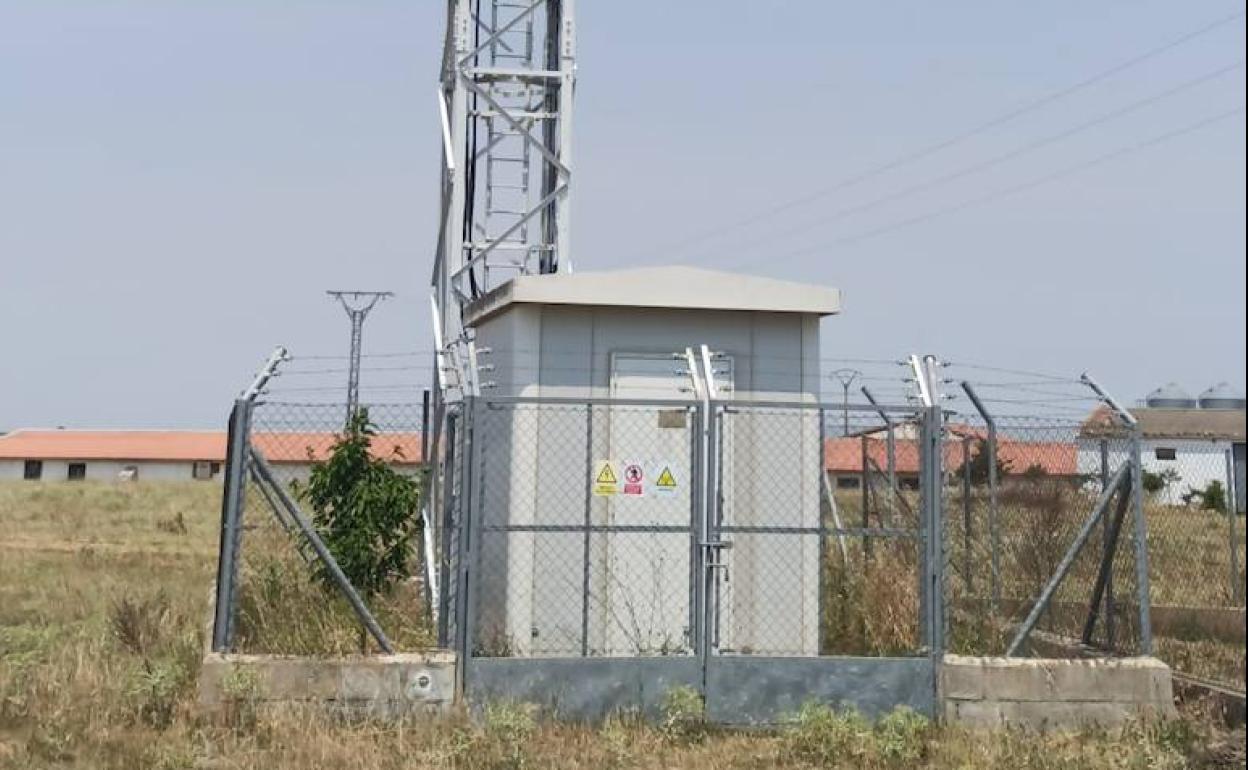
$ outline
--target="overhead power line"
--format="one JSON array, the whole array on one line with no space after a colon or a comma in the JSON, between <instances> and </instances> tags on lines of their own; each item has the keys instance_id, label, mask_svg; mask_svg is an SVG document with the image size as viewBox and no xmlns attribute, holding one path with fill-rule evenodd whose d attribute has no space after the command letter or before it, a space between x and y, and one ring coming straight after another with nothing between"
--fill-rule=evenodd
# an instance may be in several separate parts
<instances>
[{"instance_id":1,"label":"overhead power line","mask_svg":"<svg viewBox=\"0 0 1248 770\"><path fill-rule=\"evenodd\" d=\"M827 249L836 246L854 244L973 207L996 201L1094 168L1127 155L1154 147L1195 132L1244 112L1244 105L1203 119L1136 144L1121 148L1050 174L1016 185L998 190L949 207L899 221L838 240L830 244L807 248L767 258L771 262Z\"/></svg>"},{"instance_id":2,"label":"overhead power line","mask_svg":"<svg viewBox=\"0 0 1248 770\"><path fill-rule=\"evenodd\" d=\"M948 138L910 152L819 189L781 203L751 216L736 219L698 233L658 251L680 253L697 244L718 239L789 211L816 201L875 177L918 161L1013 121L1021 117L1097 84L1244 17L1245 13L1241 11L1214 20L1204 25L1062 88L1051 92Z\"/></svg>"},{"instance_id":3,"label":"overhead power line","mask_svg":"<svg viewBox=\"0 0 1248 770\"><path fill-rule=\"evenodd\" d=\"M361 353L360 359L366 359L406 358L419 357L431 357L435 351L430 350L426 351L395 352L373 353ZM351 355L315 354L313 355L292 355L287 360L291 362L326 361L349 361Z\"/></svg>"},{"instance_id":4,"label":"overhead power line","mask_svg":"<svg viewBox=\"0 0 1248 770\"><path fill-rule=\"evenodd\" d=\"M836 210L813 220L809 220L786 229L786 235L791 235L831 224L852 215L861 213L947 184L1005 163L1192 89L1243 67L1244 62L1240 60L1208 71L1165 90L1104 113L1074 126L1034 140L1009 151L862 203ZM770 243L775 237L767 237L739 243L735 249L747 248Z\"/></svg>"}]
</instances>

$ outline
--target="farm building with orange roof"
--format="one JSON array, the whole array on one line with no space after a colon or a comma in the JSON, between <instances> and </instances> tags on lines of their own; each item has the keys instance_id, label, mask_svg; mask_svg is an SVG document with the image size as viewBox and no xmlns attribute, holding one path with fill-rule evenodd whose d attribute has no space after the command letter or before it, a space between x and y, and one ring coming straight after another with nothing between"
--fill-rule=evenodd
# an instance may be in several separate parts
<instances>
[{"instance_id":1,"label":"farm building with orange roof","mask_svg":"<svg viewBox=\"0 0 1248 770\"><path fill-rule=\"evenodd\" d=\"M0 480L151 480L166 481L219 479L226 455L226 435L224 431L19 429L0 437ZM257 432L252 443L287 478L306 477L313 463L326 458L337 436L330 432ZM372 453L397 465L415 468L421 463L421 442L419 433L391 433L373 437Z\"/></svg>"}]
</instances>

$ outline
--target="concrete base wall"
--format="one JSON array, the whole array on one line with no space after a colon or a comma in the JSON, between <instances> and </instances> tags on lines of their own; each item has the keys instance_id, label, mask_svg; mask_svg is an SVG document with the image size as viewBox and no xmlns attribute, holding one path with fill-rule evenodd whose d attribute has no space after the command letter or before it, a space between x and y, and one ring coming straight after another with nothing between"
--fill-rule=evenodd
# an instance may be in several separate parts
<instances>
[{"instance_id":1,"label":"concrete base wall","mask_svg":"<svg viewBox=\"0 0 1248 770\"><path fill-rule=\"evenodd\" d=\"M434 713L448 711L454 703L456 655L439 651L430 653L340 658L315 658L288 656L220 654L212 653L205 656L199 681L199 704L206 712L220 712L232 703L248 699L260 708L296 705L319 707L332 711L389 718L418 713Z\"/></svg>"},{"instance_id":2,"label":"concrete base wall","mask_svg":"<svg viewBox=\"0 0 1248 770\"><path fill-rule=\"evenodd\" d=\"M1046 659L945 656L939 678L943 717L947 723L975 727L1022 726L1036 729L1073 728L1090 725L1115 726L1134 718L1166 718L1176 715L1170 668L1155 658L1108 659Z\"/></svg>"}]
</instances>

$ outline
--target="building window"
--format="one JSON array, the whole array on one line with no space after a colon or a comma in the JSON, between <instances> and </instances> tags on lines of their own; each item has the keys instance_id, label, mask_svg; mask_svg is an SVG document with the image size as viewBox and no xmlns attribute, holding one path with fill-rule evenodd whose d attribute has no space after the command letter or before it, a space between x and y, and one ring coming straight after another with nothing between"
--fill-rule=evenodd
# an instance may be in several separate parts
<instances>
[{"instance_id":1,"label":"building window","mask_svg":"<svg viewBox=\"0 0 1248 770\"><path fill-rule=\"evenodd\" d=\"M83 480L86 476L86 464L81 462L77 463L69 463L67 466L67 480Z\"/></svg>"},{"instance_id":2,"label":"building window","mask_svg":"<svg viewBox=\"0 0 1248 770\"><path fill-rule=\"evenodd\" d=\"M838 476L836 479L836 489L853 490L860 488L860 478L855 476Z\"/></svg>"},{"instance_id":3,"label":"building window","mask_svg":"<svg viewBox=\"0 0 1248 770\"><path fill-rule=\"evenodd\" d=\"M1171 461L1176 460L1177 453L1175 448L1159 447L1155 449L1155 458L1158 460L1162 460Z\"/></svg>"},{"instance_id":4,"label":"building window","mask_svg":"<svg viewBox=\"0 0 1248 770\"><path fill-rule=\"evenodd\" d=\"M27 480L37 480L41 479L43 470L43 462L40 460L26 460L24 466L24 473L23 478Z\"/></svg>"},{"instance_id":5,"label":"building window","mask_svg":"<svg viewBox=\"0 0 1248 770\"><path fill-rule=\"evenodd\" d=\"M211 462L211 474L214 476L221 472L221 462L215 462Z\"/></svg>"},{"instance_id":6,"label":"building window","mask_svg":"<svg viewBox=\"0 0 1248 770\"><path fill-rule=\"evenodd\" d=\"M194 461L192 468L192 478L198 480L210 480L213 475L213 463L209 461Z\"/></svg>"}]
</instances>

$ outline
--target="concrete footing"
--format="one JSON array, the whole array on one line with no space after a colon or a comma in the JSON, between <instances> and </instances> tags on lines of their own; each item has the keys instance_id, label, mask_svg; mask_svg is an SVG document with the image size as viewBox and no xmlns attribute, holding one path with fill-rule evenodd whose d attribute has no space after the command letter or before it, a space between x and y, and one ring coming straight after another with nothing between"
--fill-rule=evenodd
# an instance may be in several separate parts
<instances>
[{"instance_id":1,"label":"concrete footing","mask_svg":"<svg viewBox=\"0 0 1248 770\"><path fill-rule=\"evenodd\" d=\"M1038 729L1073 728L1091 725L1111 727L1136 718L1168 718L1176 715L1170 668L1156 658L1101 659L1048 659L946 656L941 667L939 693L942 715L947 723L978 727L1014 725Z\"/></svg>"},{"instance_id":2,"label":"concrete footing","mask_svg":"<svg viewBox=\"0 0 1248 770\"><path fill-rule=\"evenodd\" d=\"M391 718L418 713L434 713L449 710L454 703L456 656L451 652L437 651L428 653L332 658L211 653L205 656L199 681L199 704L206 712L218 712L240 701L247 701L261 708L282 705L314 706L351 714Z\"/></svg>"}]
</instances>

